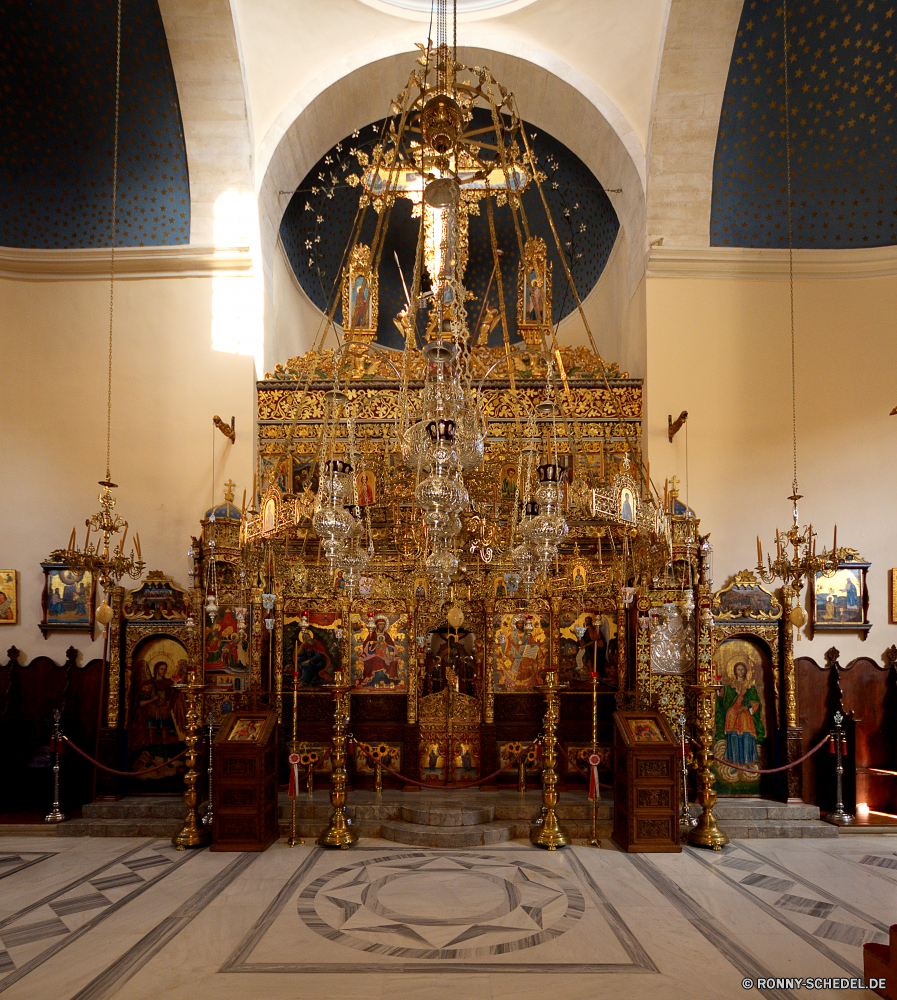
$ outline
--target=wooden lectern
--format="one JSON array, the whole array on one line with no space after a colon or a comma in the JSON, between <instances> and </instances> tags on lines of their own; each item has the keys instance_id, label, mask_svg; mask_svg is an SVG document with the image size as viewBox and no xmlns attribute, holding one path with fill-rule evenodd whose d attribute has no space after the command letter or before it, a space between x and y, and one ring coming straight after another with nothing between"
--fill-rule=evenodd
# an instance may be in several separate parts
<instances>
[{"instance_id":1,"label":"wooden lectern","mask_svg":"<svg viewBox=\"0 0 897 1000\"><path fill-rule=\"evenodd\" d=\"M679 837L679 791L680 773L679 748L663 715L655 710L614 712L614 745L615 791L613 840L629 853L681 852Z\"/></svg>"},{"instance_id":2,"label":"wooden lectern","mask_svg":"<svg viewBox=\"0 0 897 1000\"><path fill-rule=\"evenodd\" d=\"M264 851L278 838L276 749L277 745L276 713L272 710L241 710L229 714L223 723L213 745L213 798L212 851Z\"/></svg>"}]
</instances>

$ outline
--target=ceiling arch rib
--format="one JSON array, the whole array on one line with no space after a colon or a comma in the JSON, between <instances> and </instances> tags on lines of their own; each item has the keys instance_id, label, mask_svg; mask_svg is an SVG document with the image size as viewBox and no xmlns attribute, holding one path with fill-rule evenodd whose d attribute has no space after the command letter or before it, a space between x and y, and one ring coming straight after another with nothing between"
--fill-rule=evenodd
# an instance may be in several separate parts
<instances>
[{"instance_id":1,"label":"ceiling arch rib","mask_svg":"<svg viewBox=\"0 0 897 1000\"><path fill-rule=\"evenodd\" d=\"M743 0L672 0L661 62L650 142L647 225L649 243L662 237L664 248L709 247L714 156L723 98Z\"/></svg>"},{"instance_id":2,"label":"ceiling arch rib","mask_svg":"<svg viewBox=\"0 0 897 1000\"><path fill-rule=\"evenodd\" d=\"M634 131L621 113L596 85L550 54L524 47L515 55L468 46L459 48L459 60L469 65L488 65L498 80L515 93L524 119L560 140L586 164L605 189L622 189L622 193L610 195L632 251L626 268L631 296L644 273L645 197L644 192L645 155ZM256 161L263 264L267 288L271 288L273 262L280 222L292 193L322 155L345 135L381 117L391 98L405 86L417 50L402 49L365 62L357 53L358 65L346 74L328 81L320 77L294 96L275 121L260 145Z\"/></svg>"},{"instance_id":3,"label":"ceiling arch rib","mask_svg":"<svg viewBox=\"0 0 897 1000\"><path fill-rule=\"evenodd\" d=\"M221 195L229 190L253 192L251 133L237 36L229 0L158 0L178 92L189 169L191 210L190 243L201 246L215 246L215 205Z\"/></svg>"}]
</instances>

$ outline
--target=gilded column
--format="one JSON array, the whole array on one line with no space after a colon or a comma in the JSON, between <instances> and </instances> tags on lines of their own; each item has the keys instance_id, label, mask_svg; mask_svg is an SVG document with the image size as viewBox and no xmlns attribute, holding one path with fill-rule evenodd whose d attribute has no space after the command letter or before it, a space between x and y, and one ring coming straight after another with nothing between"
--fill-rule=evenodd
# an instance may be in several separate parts
<instances>
[{"instance_id":1,"label":"gilded column","mask_svg":"<svg viewBox=\"0 0 897 1000\"><path fill-rule=\"evenodd\" d=\"M719 828L712 810L718 798L714 789L713 760L713 748L715 713L715 701L719 685L714 683L712 675L711 610L712 595L710 586L702 585L697 588L698 598L696 611L697 619L696 707L697 759L697 804L702 807L702 812L695 827L688 831L688 843L717 850L729 842L728 836Z\"/></svg>"}]
</instances>

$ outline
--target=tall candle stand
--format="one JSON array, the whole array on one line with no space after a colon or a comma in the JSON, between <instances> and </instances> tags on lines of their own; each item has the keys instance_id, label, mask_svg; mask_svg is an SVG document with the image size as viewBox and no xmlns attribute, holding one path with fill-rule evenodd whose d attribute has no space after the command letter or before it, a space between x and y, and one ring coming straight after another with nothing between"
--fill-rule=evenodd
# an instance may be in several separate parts
<instances>
[{"instance_id":1,"label":"tall candle stand","mask_svg":"<svg viewBox=\"0 0 897 1000\"><path fill-rule=\"evenodd\" d=\"M60 809L60 757L62 750L61 711L55 708L53 715L54 721L54 733L53 738L54 760L53 768L54 782L54 799L52 811L44 818L46 823L57 823L65 821L69 817Z\"/></svg>"},{"instance_id":2,"label":"tall candle stand","mask_svg":"<svg viewBox=\"0 0 897 1000\"><path fill-rule=\"evenodd\" d=\"M214 718L213 714L209 712L206 717L208 752L207 779L208 795L208 805L206 813L202 816L202 824L207 827L211 827L213 823L213 751L212 747Z\"/></svg>"},{"instance_id":3,"label":"tall candle stand","mask_svg":"<svg viewBox=\"0 0 897 1000\"><path fill-rule=\"evenodd\" d=\"M335 674L335 683L329 686L334 696L334 729L332 741L332 785L330 797L333 810L328 828L317 839L317 845L347 849L359 840L359 835L345 814L347 774L346 765L346 736L349 719L349 695L352 685L347 682L345 672L341 670Z\"/></svg>"},{"instance_id":4,"label":"tall candle stand","mask_svg":"<svg viewBox=\"0 0 897 1000\"><path fill-rule=\"evenodd\" d=\"M691 816L688 799L687 754L687 737L686 730L687 718L684 713L680 713L677 718L679 726L682 788L682 800L679 820L680 826L688 830L697 825L698 820Z\"/></svg>"},{"instance_id":5,"label":"tall candle stand","mask_svg":"<svg viewBox=\"0 0 897 1000\"><path fill-rule=\"evenodd\" d=\"M830 823L842 826L850 825L855 822L855 817L844 810L843 803L843 755L846 747L843 725L845 718L840 710L834 713L835 730L833 737L835 742L836 762L836 806L834 811L824 813L822 818Z\"/></svg>"},{"instance_id":6,"label":"tall candle stand","mask_svg":"<svg viewBox=\"0 0 897 1000\"><path fill-rule=\"evenodd\" d=\"M598 767L600 763L600 756L597 750L597 685L598 681L597 666L597 641L593 644L594 654L594 661L592 675L592 733L591 752L589 756L590 782L594 783L592 798L592 828L591 837L583 842L583 846L590 846L601 847L597 833L598 821L598 803L600 798Z\"/></svg>"},{"instance_id":7,"label":"tall candle stand","mask_svg":"<svg viewBox=\"0 0 897 1000\"><path fill-rule=\"evenodd\" d=\"M545 718L544 744L545 766L542 773L542 800L543 804L541 822L534 824L530 833L531 844L553 850L571 844L571 837L560 825L555 811L558 800L557 785L557 775L555 770L556 756L556 734L559 717L559 706L558 693L560 688L556 672L547 672L544 684L537 689L546 696L547 708Z\"/></svg>"},{"instance_id":8,"label":"tall candle stand","mask_svg":"<svg viewBox=\"0 0 897 1000\"><path fill-rule=\"evenodd\" d=\"M299 675L297 662L298 652L298 642L294 646L293 683L292 727L292 739L289 744L290 787L291 799L291 815L290 834L286 842L289 847L304 845L305 841L297 836L297 799L299 795L298 766L298 751L299 745L297 736L298 722L298 683Z\"/></svg>"},{"instance_id":9,"label":"tall candle stand","mask_svg":"<svg viewBox=\"0 0 897 1000\"><path fill-rule=\"evenodd\" d=\"M690 844L718 850L730 842L728 836L719 828L712 810L718 798L713 788L714 778L712 769L713 757L713 739L714 697L721 688L719 683L703 683L691 686L697 690L697 744L696 759L697 765L696 780L697 788L696 803L703 808L695 826L688 831L687 840Z\"/></svg>"},{"instance_id":10,"label":"tall candle stand","mask_svg":"<svg viewBox=\"0 0 897 1000\"><path fill-rule=\"evenodd\" d=\"M198 746L201 723L202 694L205 689L203 682L197 679L197 672L192 669L188 671L186 683L175 684L175 688L183 692L187 704L185 728L185 742L187 750L185 760L187 771L184 777L184 801L187 811L183 828L171 840L178 850L206 846L211 840L211 832L202 826L198 816L198 802L199 796L197 785L200 779L200 773L197 767L199 755Z\"/></svg>"}]
</instances>

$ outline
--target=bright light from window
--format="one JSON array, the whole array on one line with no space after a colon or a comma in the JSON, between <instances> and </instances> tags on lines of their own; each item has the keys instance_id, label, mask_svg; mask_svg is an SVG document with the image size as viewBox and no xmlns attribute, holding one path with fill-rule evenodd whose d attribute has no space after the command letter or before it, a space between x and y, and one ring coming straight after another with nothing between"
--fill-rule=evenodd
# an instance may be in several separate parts
<instances>
[{"instance_id":1,"label":"bright light from window","mask_svg":"<svg viewBox=\"0 0 897 1000\"><path fill-rule=\"evenodd\" d=\"M228 190L215 201L213 235L215 247L219 249L249 248L254 265L248 274L215 276L212 281L212 348L219 351L254 356L257 374L263 374L263 351L264 337L263 316L264 300L263 293L257 201L252 192Z\"/></svg>"}]
</instances>

